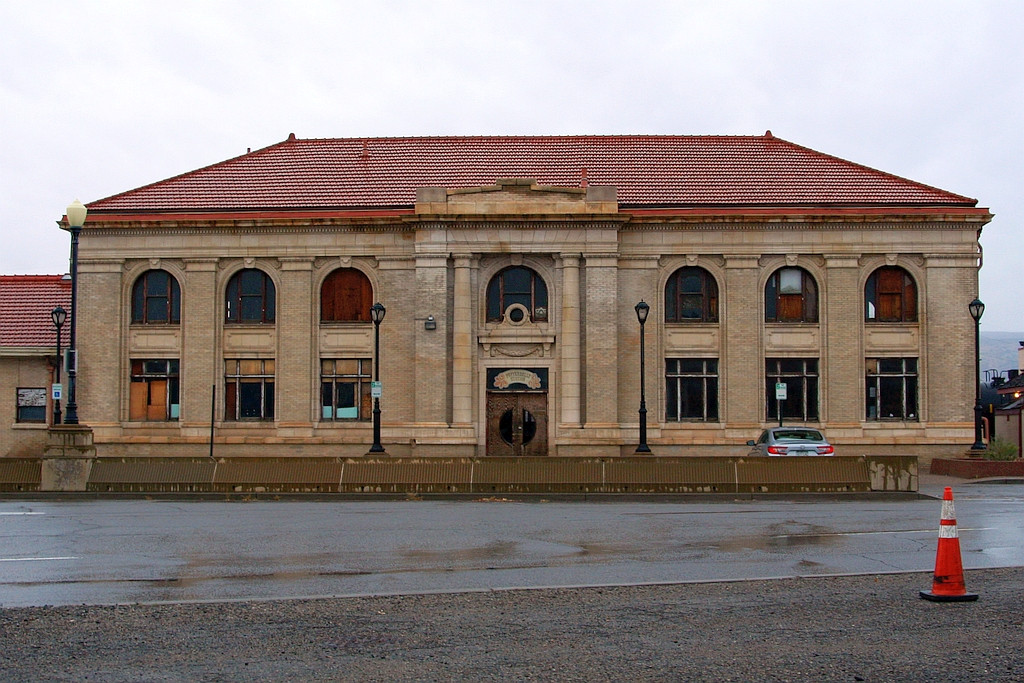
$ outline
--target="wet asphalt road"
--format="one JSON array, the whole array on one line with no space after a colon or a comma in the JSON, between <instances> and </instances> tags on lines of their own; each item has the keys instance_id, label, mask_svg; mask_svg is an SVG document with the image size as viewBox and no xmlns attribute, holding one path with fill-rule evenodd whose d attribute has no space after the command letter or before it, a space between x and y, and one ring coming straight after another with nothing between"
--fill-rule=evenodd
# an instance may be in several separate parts
<instances>
[{"instance_id":1,"label":"wet asphalt road","mask_svg":"<svg viewBox=\"0 0 1024 683\"><path fill-rule=\"evenodd\" d=\"M722 500L715 502L616 502L512 501L496 498L467 501L290 501L80 500L0 500L0 604L4 606L138 603L350 596L516 588L649 584L932 570L941 505L935 499L906 497L898 499ZM1024 485L957 484L956 506L964 564L968 569L1024 565Z\"/></svg>"}]
</instances>

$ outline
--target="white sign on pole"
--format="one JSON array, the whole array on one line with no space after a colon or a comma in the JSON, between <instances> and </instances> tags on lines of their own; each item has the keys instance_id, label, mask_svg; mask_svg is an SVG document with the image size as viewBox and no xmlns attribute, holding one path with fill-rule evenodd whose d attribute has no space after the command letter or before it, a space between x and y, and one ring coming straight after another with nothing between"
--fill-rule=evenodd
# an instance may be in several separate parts
<instances>
[{"instance_id":1,"label":"white sign on pole","mask_svg":"<svg viewBox=\"0 0 1024 683\"><path fill-rule=\"evenodd\" d=\"M62 399L62 384L54 383L52 386L52 400L58 401Z\"/></svg>"},{"instance_id":2,"label":"white sign on pole","mask_svg":"<svg viewBox=\"0 0 1024 683\"><path fill-rule=\"evenodd\" d=\"M382 383L379 381L371 381L371 398L380 398L382 395Z\"/></svg>"},{"instance_id":3,"label":"white sign on pole","mask_svg":"<svg viewBox=\"0 0 1024 683\"><path fill-rule=\"evenodd\" d=\"M781 382L777 382L775 386L775 395L777 400L787 400L787 385Z\"/></svg>"}]
</instances>

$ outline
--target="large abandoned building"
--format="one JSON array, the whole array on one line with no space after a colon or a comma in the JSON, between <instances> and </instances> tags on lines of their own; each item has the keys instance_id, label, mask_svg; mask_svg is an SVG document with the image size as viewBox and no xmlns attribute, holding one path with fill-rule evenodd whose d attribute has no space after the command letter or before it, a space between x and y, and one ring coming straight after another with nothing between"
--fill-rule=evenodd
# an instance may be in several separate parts
<instances>
[{"instance_id":1,"label":"large abandoned building","mask_svg":"<svg viewBox=\"0 0 1024 683\"><path fill-rule=\"evenodd\" d=\"M655 455L738 455L764 426L784 421L821 427L841 454L904 452L929 456L961 451L973 440L974 326L966 305L977 295L981 229L993 216L975 200L801 147L767 133L761 136L576 136L289 139L204 168L90 203L78 249L78 416L91 430L100 457L204 455L212 439L220 455L362 456L374 442L374 403L379 401L379 443L391 456L498 455L614 456L633 453L643 438ZM385 309L376 325L370 312L376 301ZM637 318L640 301L650 308L644 324Z\"/></svg>"}]
</instances>

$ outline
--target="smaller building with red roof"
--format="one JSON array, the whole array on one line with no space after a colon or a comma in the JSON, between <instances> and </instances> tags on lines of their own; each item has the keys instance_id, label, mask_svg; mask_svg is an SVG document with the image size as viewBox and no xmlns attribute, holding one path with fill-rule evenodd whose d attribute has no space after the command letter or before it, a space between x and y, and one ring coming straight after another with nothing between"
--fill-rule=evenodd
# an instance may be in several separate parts
<instances>
[{"instance_id":1,"label":"smaller building with red roof","mask_svg":"<svg viewBox=\"0 0 1024 683\"><path fill-rule=\"evenodd\" d=\"M61 306L70 316L71 304L71 281L67 275L0 275L0 434L4 435L0 456L39 456L47 442L46 427L53 419L52 384L56 382L57 330L50 312ZM66 350L69 340L70 326L66 321L61 330L61 347Z\"/></svg>"}]
</instances>

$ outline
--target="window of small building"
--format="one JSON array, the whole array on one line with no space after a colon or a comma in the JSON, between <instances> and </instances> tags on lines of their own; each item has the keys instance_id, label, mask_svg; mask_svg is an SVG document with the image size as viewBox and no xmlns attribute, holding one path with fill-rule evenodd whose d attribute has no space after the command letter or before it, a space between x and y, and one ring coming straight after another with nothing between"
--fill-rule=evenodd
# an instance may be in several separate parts
<instances>
[{"instance_id":1,"label":"window of small building","mask_svg":"<svg viewBox=\"0 0 1024 683\"><path fill-rule=\"evenodd\" d=\"M706 270L699 267L684 267L672 274L666 284L665 295L665 321L670 323L681 322L718 322L718 289L716 279Z\"/></svg>"},{"instance_id":2,"label":"window of small building","mask_svg":"<svg viewBox=\"0 0 1024 683\"><path fill-rule=\"evenodd\" d=\"M817 285L813 277L802 268L788 267L775 271L768 279L765 289L765 322L802 323L818 323Z\"/></svg>"},{"instance_id":3,"label":"window of small building","mask_svg":"<svg viewBox=\"0 0 1024 683\"><path fill-rule=\"evenodd\" d=\"M260 420L274 420L275 398L275 361L271 359L225 359L225 419L229 421Z\"/></svg>"},{"instance_id":4,"label":"window of small building","mask_svg":"<svg viewBox=\"0 0 1024 683\"><path fill-rule=\"evenodd\" d=\"M271 323L275 322L276 293L273 281L268 274L258 269L244 269L232 276L228 283L226 297L226 322L246 324L257 323Z\"/></svg>"},{"instance_id":5,"label":"window of small building","mask_svg":"<svg viewBox=\"0 0 1024 683\"><path fill-rule=\"evenodd\" d=\"M47 388L16 388L16 423L47 423Z\"/></svg>"},{"instance_id":6,"label":"window of small building","mask_svg":"<svg viewBox=\"0 0 1024 683\"><path fill-rule=\"evenodd\" d=\"M179 359L133 359L131 363L129 419L133 421L171 421L178 420L180 415L179 376Z\"/></svg>"},{"instance_id":7,"label":"window of small building","mask_svg":"<svg viewBox=\"0 0 1024 683\"><path fill-rule=\"evenodd\" d=\"M913 278L905 269L895 266L884 266L872 272L865 285L865 320L871 322L917 322L917 287Z\"/></svg>"},{"instance_id":8,"label":"window of small building","mask_svg":"<svg viewBox=\"0 0 1024 683\"><path fill-rule=\"evenodd\" d=\"M681 359L666 359L666 421L702 421L713 422L718 421L718 359Z\"/></svg>"},{"instance_id":9,"label":"window of small building","mask_svg":"<svg viewBox=\"0 0 1024 683\"><path fill-rule=\"evenodd\" d=\"M371 358L349 358L347 359L321 359L321 419L325 421L365 421L371 418Z\"/></svg>"},{"instance_id":10,"label":"window of small building","mask_svg":"<svg viewBox=\"0 0 1024 683\"><path fill-rule=\"evenodd\" d=\"M180 287L175 277L166 271L157 269L144 272L134 283L132 293L132 324L180 324Z\"/></svg>"},{"instance_id":11,"label":"window of small building","mask_svg":"<svg viewBox=\"0 0 1024 683\"><path fill-rule=\"evenodd\" d=\"M866 419L870 421L918 421L918 358L867 358L866 363Z\"/></svg>"},{"instance_id":12,"label":"window of small building","mask_svg":"<svg viewBox=\"0 0 1024 683\"><path fill-rule=\"evenodd\" d=\"M366 275L357 269L349 268L339 268L328 275L321 288L321 322L371 322L370 309L372 305L372 287Z\"/></svg>"},{"instance_id":13,"label":"window of small building","mask_svg":"<svg viewBox=\"0 0 1024 683\"><path fill-rule=\"evenodd\" d=\"M783 418L804 422L817 421L819 417L819 388L818 359L798 358L768 358L765 363L766 420L776 422L779 418L779 408L781 404ZM776 400L776 383L786 384L786 399L781 401Z\"/></svg>"},{"instance_id":14,"label":"window of small building","mask_svg":"<svg viewBox=\"0 0 1024 683\"><path fill-rule=\"evenodd\" d=\"M512 318L512 322L523 322L514 318L522 315L522 309L517 307L509 311L510 305L519 304L525 308L532 322L548 321L548 296L546 284L541 276L530 268L519 266L503 269L491 279L487 291L487 322L502 322L507 311Z\"/></svg>"}]
</instances>

